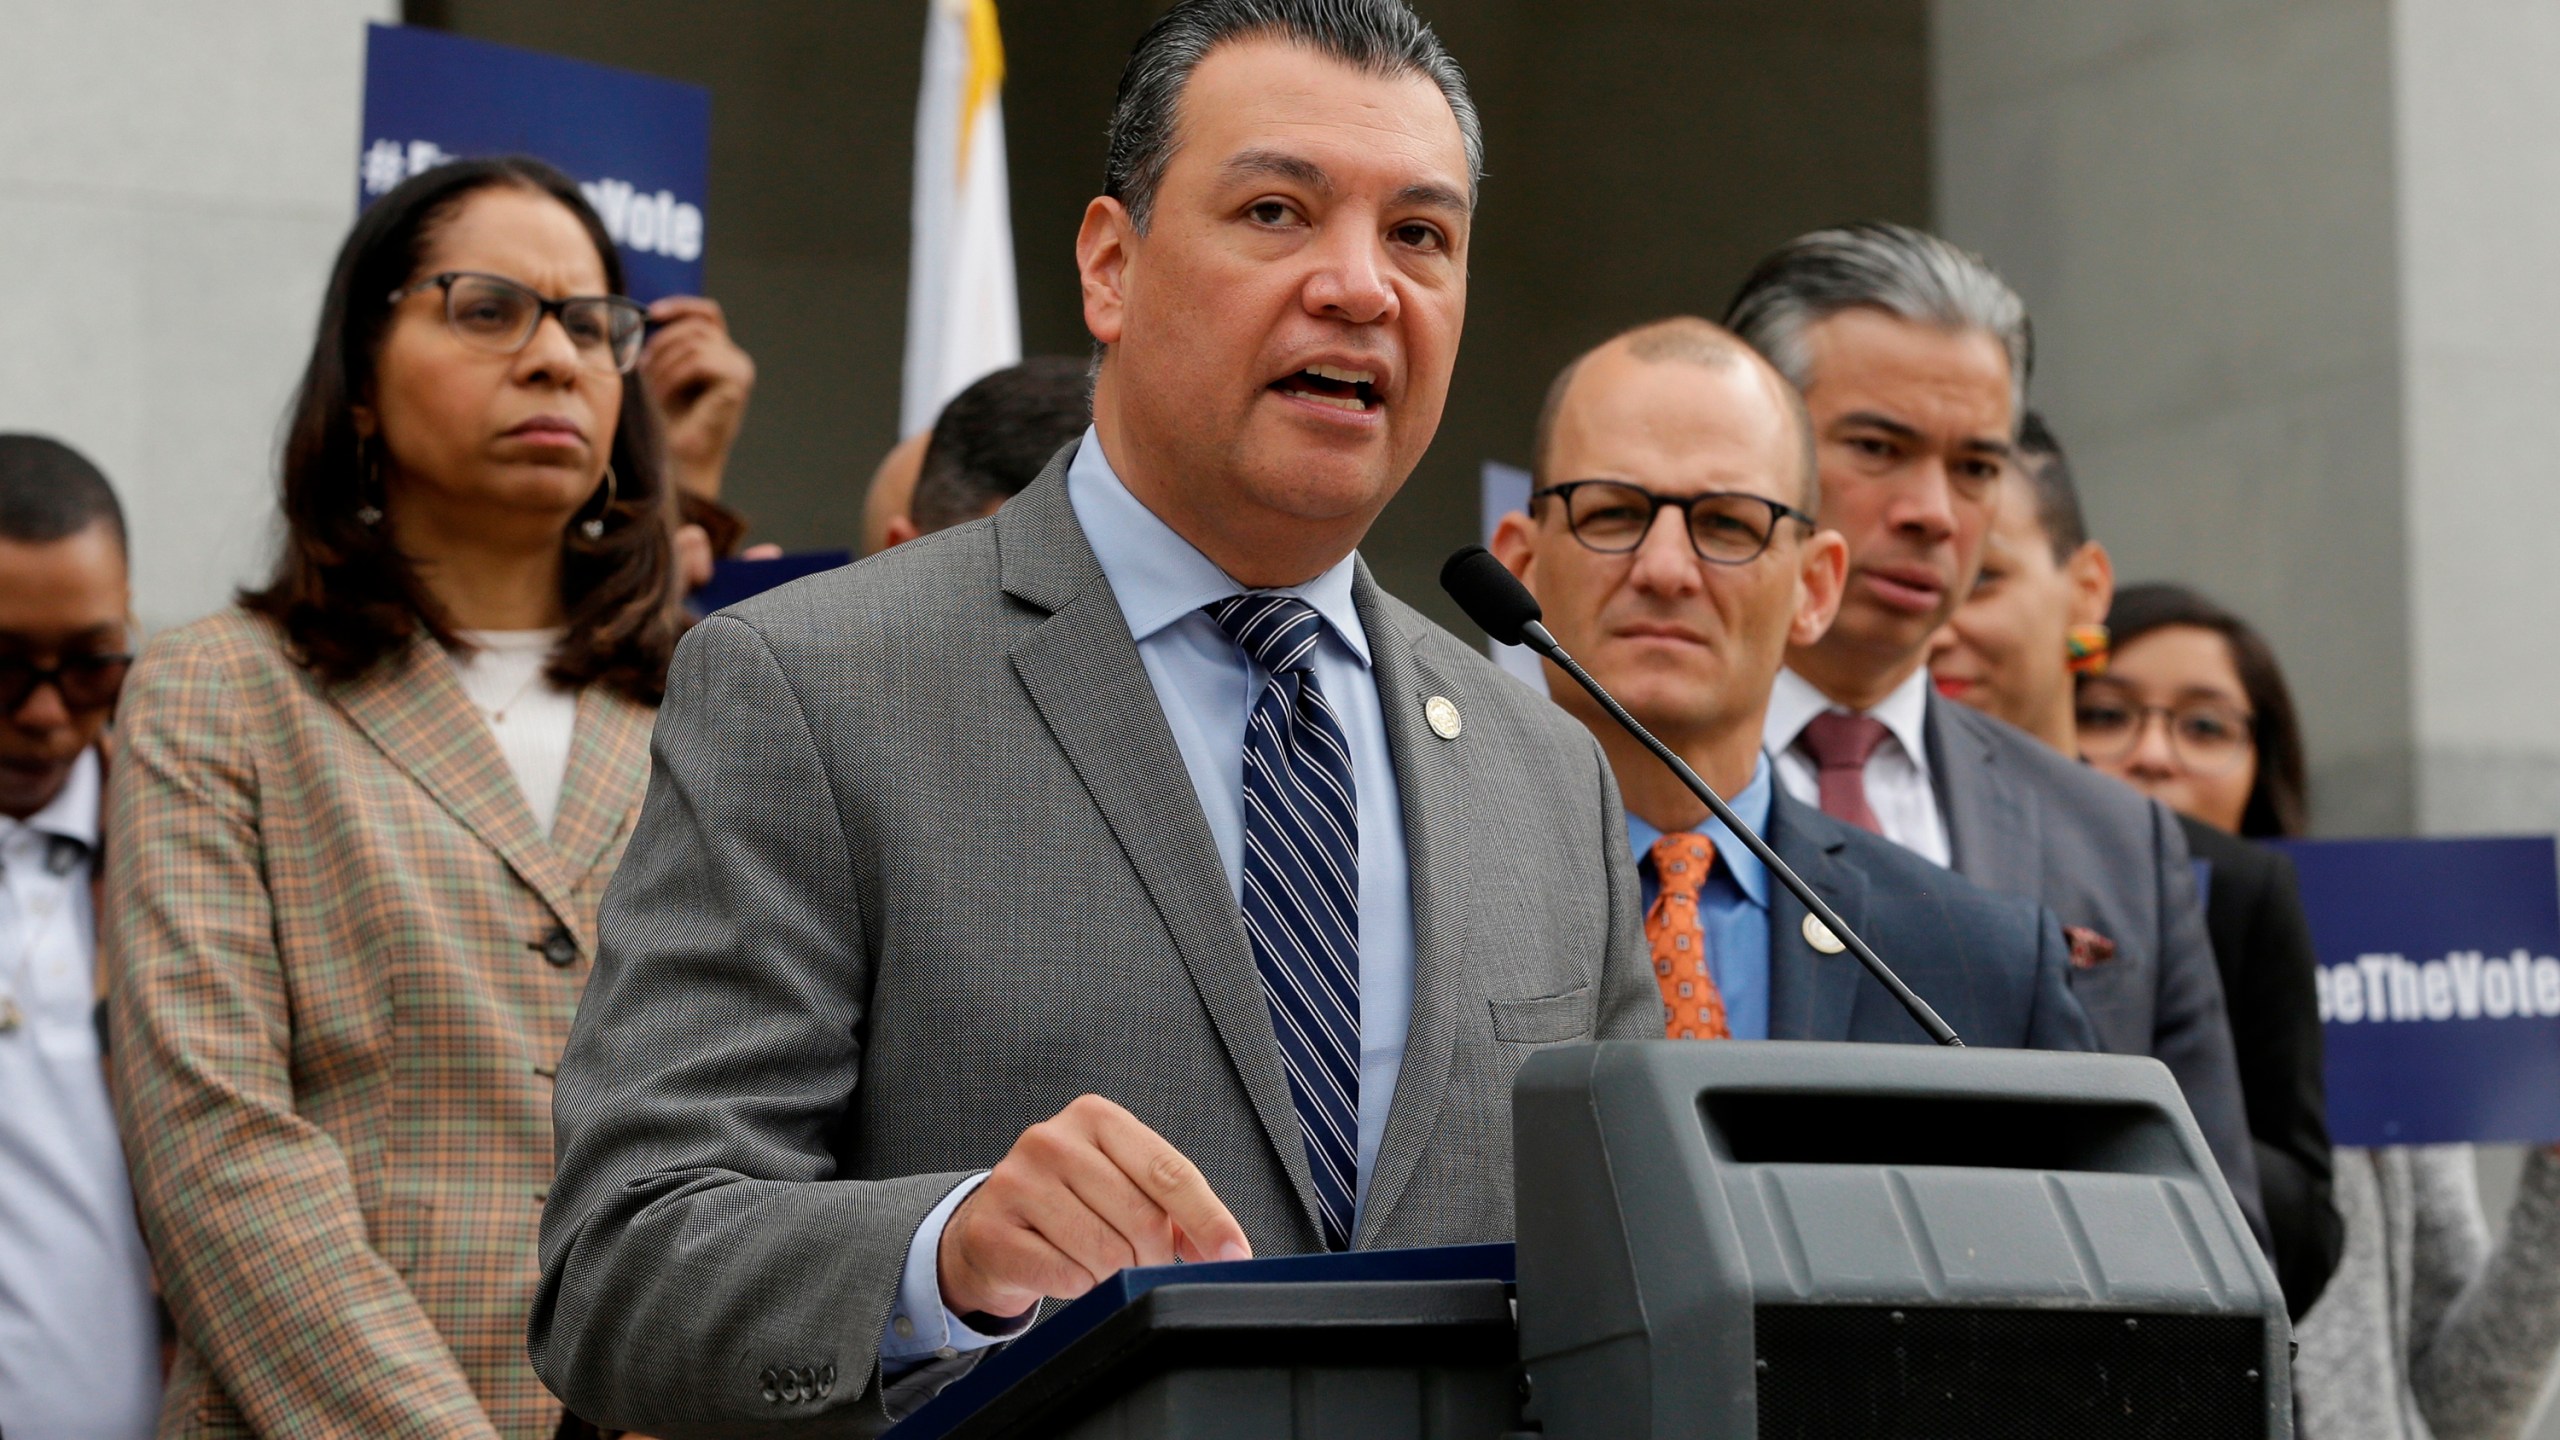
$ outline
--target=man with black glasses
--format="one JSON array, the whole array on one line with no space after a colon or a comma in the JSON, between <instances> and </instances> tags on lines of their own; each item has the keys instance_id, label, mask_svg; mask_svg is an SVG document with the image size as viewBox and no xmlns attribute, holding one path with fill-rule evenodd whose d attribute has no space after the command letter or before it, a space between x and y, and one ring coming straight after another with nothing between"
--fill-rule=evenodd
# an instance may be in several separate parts
<instances>
[{"instance_id":1,"label":"man with black glasses","mask_svg":"<svg viewBox=\"0 0 2560 1440\"><path fill-rule=\"evenodd\" d=\"M2028 900L1994 896L1892 844L1780 793L1761 745L1763 719L1788 648L1818 639L1837 612L1847 563L1843 537L1818 527L1809 426L1793 389L1736 338L1703 320L1682 317L1646 325L1598 347L1558 376L1539 422L1531 512L1505 518L1492 548L1538 597L1555 636L1650 729L1692 764L1972 1045L2090 1050L2097 1041L2067 984L2069 950L2056 917ZM1550 692L1599 738L1617 772L1645 901L1645 929L1669 1038L1807 1039L1926 1043L1929 1037L1706 807L1561 672L1549 667Z\"/></svg>"},{"instance_id":2,"label":"man with black glasses","mask_svg":"<svg viewBox=\"0 0 2560 1440\"><path fill-rule=\"evenodd\" d=\"M152 1433L160 1393L154 1299L102 1066L97 888L105 726L131 658L125 525L116 499L100 472L69 447L34 435L0 435L0 1098L0 1419L12 1434L135 1438Z\"/></svg>"}]
</instances>

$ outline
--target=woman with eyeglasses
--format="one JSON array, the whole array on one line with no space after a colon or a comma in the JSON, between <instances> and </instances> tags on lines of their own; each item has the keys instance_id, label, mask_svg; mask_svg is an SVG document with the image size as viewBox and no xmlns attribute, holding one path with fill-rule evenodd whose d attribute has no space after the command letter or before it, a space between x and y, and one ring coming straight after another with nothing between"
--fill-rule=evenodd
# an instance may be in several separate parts
<instances>
[{"instance_id":1,"label":"woman with eyeglasses","mask_svg":"<svg viewBox=\"0 0 2560 1440\"><path fill-rule=\"evenodd\" d=\"M156 639L135 669L122 706L123 753L111 783L109 933L121 1118L141 1212L179 1335L161 1434L506 1436L529 1440L592 1433L542 1388L525 1355L538 1223L551 1175L550 1080L596 945L597 907L644 795L649 729L678 630L670 518L654 419L633 371L645 327L606 231L571 181L539 161L462 160L414 177L363 212L337 258L283 448L283 549L272 576L231 610Z\"/></svg>"},{"instance_id":2,"label":"woman with eyeglasses","mask_svg":"<svg viewBox=\"0 0 2560 1440\"><path fill-rule=\"evenodd\" d=\"M2336 1149L2334 1192L2343 1220L2343 1255L2319 1303L2300 1319L2295 1370L2301 1433L2316 1440L2459 1440L2521 1435L2560 1349L2560 1152L2539 1148L2530 1159L2502 1242L2491 1246L2471 1146ZM2082 681L2078 713L2082 745L2092 762L2220 830L2248 836L2300 835L2308 821L2303 753L2290 695L2270 646L2246 621L2194 591L2175 585L2143 585L2120 591L2108 618L2114 654L2105 676Z\"/></svg>"}]
</instances>

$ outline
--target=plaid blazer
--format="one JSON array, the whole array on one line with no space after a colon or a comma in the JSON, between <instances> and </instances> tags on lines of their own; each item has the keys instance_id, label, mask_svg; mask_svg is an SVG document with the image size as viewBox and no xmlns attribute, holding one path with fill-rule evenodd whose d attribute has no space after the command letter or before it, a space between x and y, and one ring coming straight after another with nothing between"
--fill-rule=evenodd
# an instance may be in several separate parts
<instances>
[{"instance_id":1,"label":"plaid blazer","mask_svg":"<svg viewBox=\"0 0 2560 1440\"><path fill-rule=\"evenodd\" d=\"M552 1176L551 1081L595 947L597 906L644 797L653 710L592 685L583 693L554 833L541 836L496 743L430 640L347 686L325 684L288 659L277 627L234 609L154 640L120 702L121 753L110 788L107 933L120 1116L144 1225L181 1340L160 1420L161 1436L501 1436L548 1440L563 1416L525 1355L539 1218Z\"/></svg>"}]
</instances>

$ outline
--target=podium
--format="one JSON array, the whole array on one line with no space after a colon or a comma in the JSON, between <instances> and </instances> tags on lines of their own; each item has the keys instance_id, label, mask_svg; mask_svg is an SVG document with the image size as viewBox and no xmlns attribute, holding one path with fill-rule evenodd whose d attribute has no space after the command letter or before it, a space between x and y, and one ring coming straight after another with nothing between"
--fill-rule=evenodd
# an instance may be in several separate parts
<instances>
[{"instance_id":1,"label":"podium","mask_svg":"<svg viewBox=\"0 0 2560 1440\"><path fill-rule=\"evenodd\" d=\"M1514 1246L1489 1244L1265 1259L1123 1271L987 1360L888 1432L898 1440L1184 1440L1196 1437L1392 1436L1442 1440L1487 1440L1515 1429L1519 1408L1517 1351L1513 1304Z\"/></svg>"},{"instance_id":2,"label":"podium","mask_svg":"<svg viewBox=\"0 0 2560 1440\"><path fill-rule=\"evenodd\" d=\"M1445 1440L1714 1437L2290 1437L2290 1333L2277 1287L2166 1069L2147 1058L1803 1043L1610 1042L1540 1051L1514 1087L1518 1242L1126 1271L1038 1325L889 1431L900 1440L1409 1437Z\"/></svg>"}]
</instances>

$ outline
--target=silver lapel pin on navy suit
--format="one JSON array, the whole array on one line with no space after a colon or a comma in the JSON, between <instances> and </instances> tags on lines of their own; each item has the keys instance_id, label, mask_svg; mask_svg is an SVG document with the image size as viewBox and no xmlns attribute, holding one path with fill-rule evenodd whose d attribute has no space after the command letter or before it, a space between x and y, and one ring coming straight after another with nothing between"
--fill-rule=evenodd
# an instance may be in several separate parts
<instances>
[{"instance_id":1,"label":"silver lapel pin on navy suit","mask_svg":"<svg viewBox=\"0 0 2560 1440\"><path fill-rule=\"evenodd\" d=\"M1395 623L1364 563L1356 563L1353 596L1368 641L1403 817L1414 913L1413 1008L1402 1065L1370 1182L1354 1247L1374 1245L1417 1168L1451 1078L1458 997L1466 993L1465 961L1473 884L1469 861L1474 815L1468 758L1470 739L1461 722L1454 738L1442 738L1427 707L1436 696L1463 718L1467 697L1455 680L1436 671Z\"/></svg>"},{"instance_id":2,"label":"silver lapel pin on navy suit","mask_svg":"<svg viewBox=\"0 0 2560 1440\"><path fill-rule=\"evenodd\" d=\"M1006 593L1049 612L1049 620L1013 645L1010 660L1041 718L1090 794L1166 927L1290 1182L1310 1236L1323 1233L1309 1163L1266 1000L1239 909L1187 770L1143 667L1124 614L1078 525L1062 484L1064 454L1033 488L1000 510L995 523Z\"/></svg>"},{"instance_id":3,"label":"silver lapel pin on navy suit","mask_svg":"<svg viewBox=\"0 0 2560 1440\"><path fill-rule=\"evenodd\" d=\"M1808 940L1806 925L1811 913L1790 890L1771 884L1770 981L1770 1036L1774 1039L1847 1040L1864 969L1847 953L1819 953ZM1863 876L1834 858L1840 844L1820 842L1791 817L1792 801L1774 799L1765 836L1774 850L1855 930L1865 930L1867 887ZM1809 806L1800 811L1820 817Z\"/></svg>"}]
</instances>

